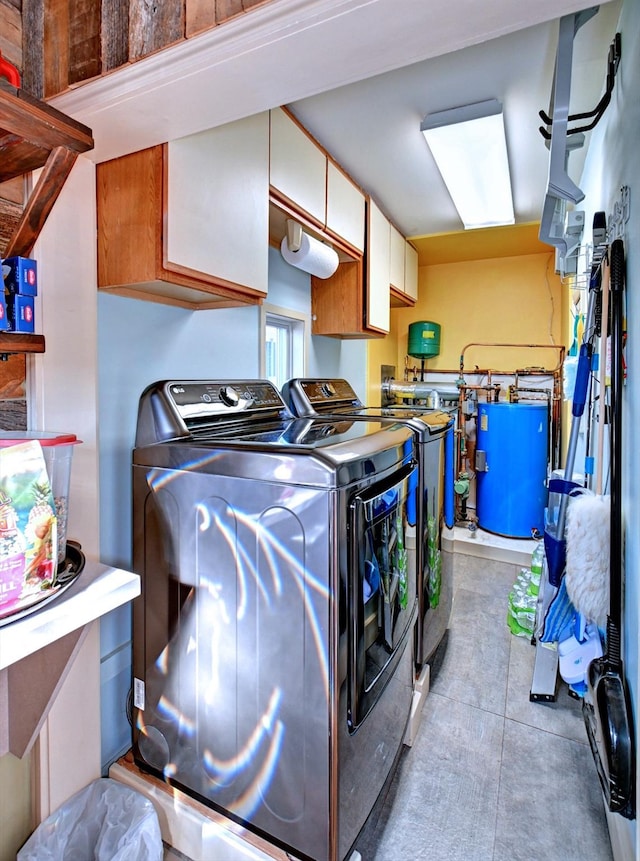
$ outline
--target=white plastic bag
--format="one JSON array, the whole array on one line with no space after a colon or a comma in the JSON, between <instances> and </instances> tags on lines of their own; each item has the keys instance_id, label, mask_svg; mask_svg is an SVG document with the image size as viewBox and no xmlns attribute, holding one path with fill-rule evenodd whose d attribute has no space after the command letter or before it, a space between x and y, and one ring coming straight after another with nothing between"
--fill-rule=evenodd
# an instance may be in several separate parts
<instances>
[{"instance_id":1,"label":"white plastic bag","mask_svg":"<svg viewBox=\"0 0 640 861\"><path fill-rule=\"evenodd\" d=\"M17 854L17 861L104 861L163 861L163 847L159 823L153 804L142 794L110 778L100 778L75 794L38 827Z\"/></svg>"}]
</instances>

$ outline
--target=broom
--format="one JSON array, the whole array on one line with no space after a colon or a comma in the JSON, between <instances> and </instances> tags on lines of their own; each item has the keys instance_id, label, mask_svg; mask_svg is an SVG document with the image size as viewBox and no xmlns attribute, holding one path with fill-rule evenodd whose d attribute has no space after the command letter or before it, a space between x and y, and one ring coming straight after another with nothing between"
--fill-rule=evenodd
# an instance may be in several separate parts
<instances>
[{"instance_id":1,"label":"broom","mask_svg":"<svg viewBox=\"0 0 640 861\"><path fill-rule=\"evenodd\" d=\"M603 459L604 449L604 429L607 421L606 386L606 367L610 270L606 254L602 261L599 404L595 494L585 492L571 498L567 513L565 584L568 596L576 610L603 630L606 626L609 601L610 560L609 556L610 540L611 500L602 494Z\"/></svg>"}]
</instances>

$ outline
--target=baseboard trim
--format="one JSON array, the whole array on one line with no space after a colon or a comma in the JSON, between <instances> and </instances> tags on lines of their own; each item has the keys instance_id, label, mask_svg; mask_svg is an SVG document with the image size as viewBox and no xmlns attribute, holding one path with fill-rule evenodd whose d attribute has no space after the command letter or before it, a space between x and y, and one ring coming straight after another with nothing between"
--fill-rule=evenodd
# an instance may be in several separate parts
<instances>
[{"instance_id":1,"label":"baseboard trim","mask_svg":"<svg viewBox=\"0 0 640 861\"><path fill-rule=\"evenodd\" d=\"M223 858L227 861L289 861L293 857L192 798L152 776L141 772L134 763L130 752L112 765L109 771L109 777L133 788L149 799L157 811L163 842L194 861Z\"/></svg>"},{"instance_id":2,"label":"baseboard trim","mask_svg":"<svg viewBox=\"0 0 640 861\"><path fill-rule=\"evenodd\" d=\"M612 850L614 861L635 861L635 853L634 840L635 824L618 814L610 812L605 806L606 815Z\"/></svg>"}]
</instances>

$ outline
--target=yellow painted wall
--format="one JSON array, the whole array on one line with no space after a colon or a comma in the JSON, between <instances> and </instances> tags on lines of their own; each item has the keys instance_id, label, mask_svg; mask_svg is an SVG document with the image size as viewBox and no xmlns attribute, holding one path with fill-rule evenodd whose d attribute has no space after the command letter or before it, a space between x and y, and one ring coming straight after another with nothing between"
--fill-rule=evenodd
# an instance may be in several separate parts
<instances>
[{"instance_id":1,"label":"yellow painted wall","mask_svg":"<svg viewBox=\"0 0 640 861\"><path fill-rule=\"evenodd\" d=\"M21 760L8 753L0 758L0 817L1 821L0 854L0 861L15 861L16 851L26 840L32 831L31 814L31 792L30 788L31 770L31 758L28 754Z\"/></svg>"},{"instance_id":2,"label":"yellow painted wall","mask_svg":"<svg viewBox=\"0 0 640 861\"><path fill-rule=\"evenodd\" d=\"M550 252L424 266L420 266L418 300L414 308L393 309L390 345L395 341L397 348L395 360L398 380L403 377L408 339L408 328L412 322L424 320L440 323L441 328L440 352L437 357L426 359L426 370L458 370L463 349L470 344L518 344L563 345L566 339L566 306L560 280L555 273L554 253ZM465 372L475 368L509 371L531 366L553 368L558 364L559 350L553 349L491 347L466 347L464 362ZM368 353L371 377L382 350L380 345ZM420 359L409 359L410 366L420 366Z\"/></svg>"},{"instance_id":3,"label":"yellow painted wall","mask_svg":"<svg viewBox=\"0 0 640 861\"><path fill-rule=\"evenodd\" d=\"M397 360L399 348L396 333L392 331L386 338L369 340L367 352L368 357L367 366L367 390L365 403L370 406L379 406L381 402L381 365L388 365L396 367L395 379L402 379L404 365L402 361L399 365Z\"/></svg>"}]
</instances>

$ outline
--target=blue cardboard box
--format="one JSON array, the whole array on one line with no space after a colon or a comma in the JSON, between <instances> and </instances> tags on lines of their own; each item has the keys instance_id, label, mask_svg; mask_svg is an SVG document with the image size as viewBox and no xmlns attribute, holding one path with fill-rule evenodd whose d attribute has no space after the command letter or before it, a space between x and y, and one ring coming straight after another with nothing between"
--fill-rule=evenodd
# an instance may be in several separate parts
<instances>
[{"instance_id":1,"label":"blue cardboard box","mask_svg":"<svg viewBox=\"0 0 640 861\"><path fill-rule=\"evenodd\" d=\"M9 270L4 279L5 291L16 294L28 296L37 296L37 263L35 259L19 257L10 257L2 261L4 267L8 266Z\"/></svg>"},{"instance_id":2,"label":"blue cardboard box","mask_svg":"<svg viewBox=\"0 0 640 861\"><path fill-rule=\"evenodd\" d=\"M35 329L34 312L34 299L32 296L6 293L7 317L10 331L28 333L33 333Z\"/></svg>"},{"instance_id":3,"label":"blue cardboard box","mask_svg":"<svg viewBox=\"0 0 640 861\"><path fill-rule=\"evenodd\" d=\"M9 325L7 310L5 301L4 296L3 290L0 294L0 331L8 329Z\"/></svg>"}]
</instances>

